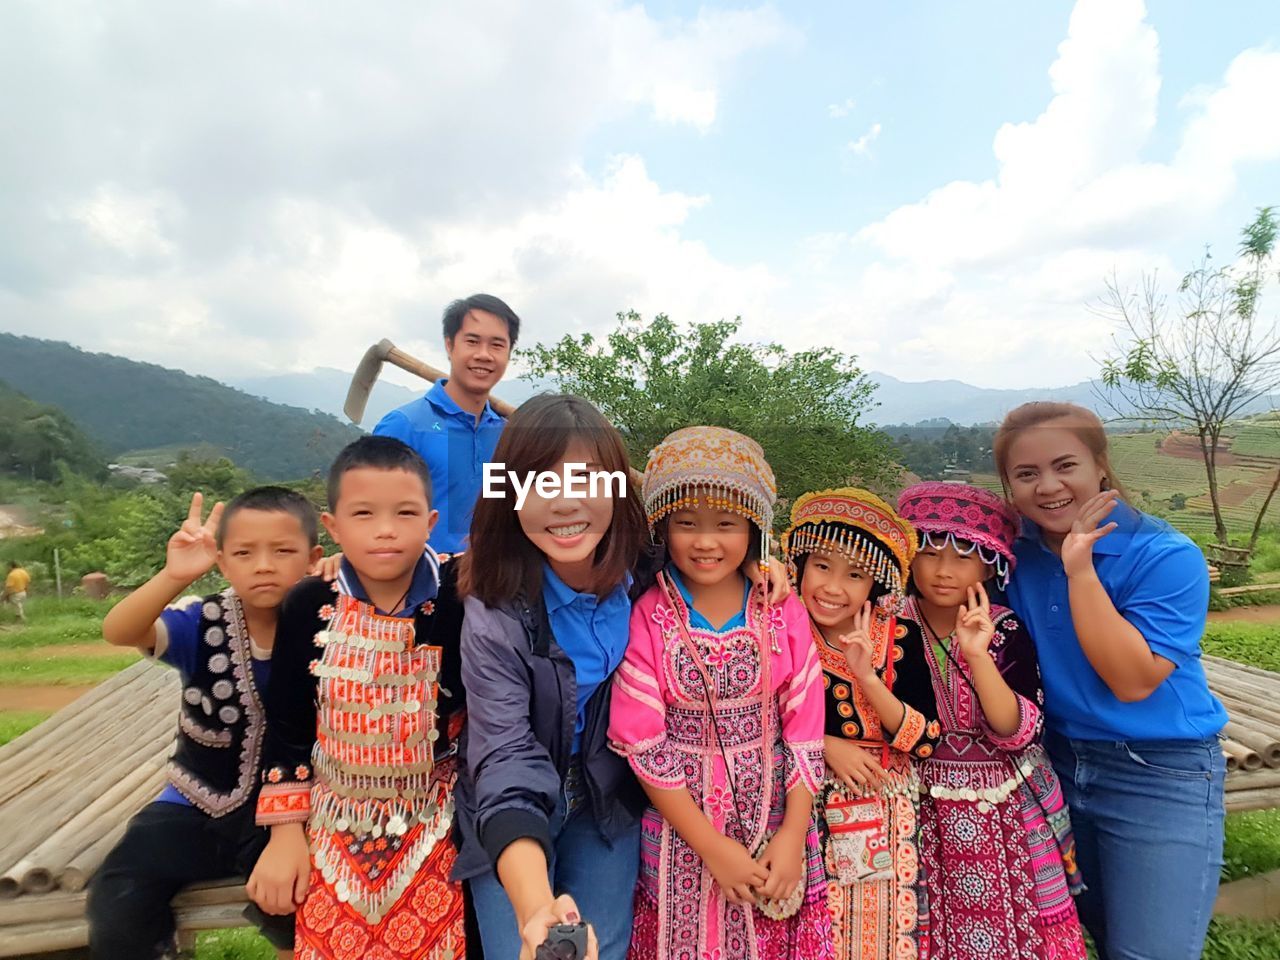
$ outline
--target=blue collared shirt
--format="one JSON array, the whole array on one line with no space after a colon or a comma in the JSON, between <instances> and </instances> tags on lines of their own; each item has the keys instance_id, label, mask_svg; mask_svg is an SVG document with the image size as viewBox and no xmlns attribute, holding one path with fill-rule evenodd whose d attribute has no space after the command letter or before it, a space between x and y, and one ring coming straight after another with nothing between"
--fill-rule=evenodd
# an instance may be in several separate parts
<instances>
[{"instance_id":1,"label":"blue collared shirt","mask_svg":"<svg viewBox=\"0 0 1280 960\"><path fill-rule=\"evenodd\" d=\"M1045 720L1050 729L1069 738L1085 740L1150 740L1205 739L1219 733L1228 718L1225 709L1209 690L1200 657L1209 593L1206 559L1193 542L1164 522L1120 502L1103 522L1117 522L1117 528L1094 544L1094 563L1098 577L1119 613L1140 632L1154 653L1173 662L1175 669L1148 698L1130 704L1117 699L1087 660L1073 626L1063 561L1042 542L1039 528L1027 521L1015 548L1018 562L1007 593L1013 608L1028 626L1036 645L1045 693Z\"/></svg>"},{"instance_id":2,"label":"blue collared shirt","mask_svg":"<svg viewBox=\"0 0 1280 960\"><path fill-rule=\"evenodd\" d=\"M491 460L505 421L487 402L479 418L461 409L445 390L446 379L441 379L423 397L387 413L374 428L373 434L399 438L422 456L429 468L433 486L431 506L439 512L439 519L428 541L438 552L455 553L464 550L475 502L481 493L484 463Z\"/></svg>"},{"instance_id":3,"label":"blue collared shirt","mask_svg":"<svg viewBox=\"0 0 1280 960\"><path fill-rule=\"evenodd\" d=\"M544 565L543 597L554 639L573 662L575 670L577 710L572 752L578 753L585 722L586 704L599 686L608 679L621 663L628 643L631 603L628 594L628 582L623 582L601 600L592 593L581 593L566 585L548 565Z\"/></svg>"},{"instance_id":4,"label":"blue collared shirt","mask_svg":"<svg viewBox=\"0 0 1280 960\"><path fill-rule=\"evenodd\" d=\"M403 618L411 618L419 606L437 596L439 588L439 558L429 545L418 560L401 610L394 614L387 614L375 607L378 613ZM344 556L341 563L337 581L341 591L363 602L371 603L369 596L349 560Z\"/></svg>"},{"instance_id":5,"label":"blue collared shirt","mask_svg":"<svg viewBox=\"0 0 1280 960\"><path fill-rule=\"evenodd\" d=\"M744 584L743 602L741 610L721 627L714 627L701 613L694 609L692 597L674 563L668 563L665 573L678 590L689 613L689 623L690 627L716 633L725 633L732 630L747 627L746 611L752 585L748 579Z\"/></svg>"}]
</instances>

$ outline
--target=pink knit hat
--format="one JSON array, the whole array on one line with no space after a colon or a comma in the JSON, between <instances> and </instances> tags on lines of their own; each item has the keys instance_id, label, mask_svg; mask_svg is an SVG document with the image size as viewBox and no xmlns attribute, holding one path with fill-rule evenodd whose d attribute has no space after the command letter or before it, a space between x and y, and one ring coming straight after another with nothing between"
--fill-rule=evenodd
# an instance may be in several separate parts
<instances>
[{"instance_id":1,"label":"pink knit hat","mask_svg":"<svg viewBox=\"0 0 1280 960\"><path fill-rule=\"evenodd\" d=\"M922 550L926 545L938 548L950 545L962 553L977 551L981 559L995 569L999 586L1005 586L1016 563L1014 544L1020 525L1017 513L1003 498L985 489L968 485L938 482L921 482L903 490L898 499L898 513L914 526L920 535Z\"/></svg>"}]
</instances>

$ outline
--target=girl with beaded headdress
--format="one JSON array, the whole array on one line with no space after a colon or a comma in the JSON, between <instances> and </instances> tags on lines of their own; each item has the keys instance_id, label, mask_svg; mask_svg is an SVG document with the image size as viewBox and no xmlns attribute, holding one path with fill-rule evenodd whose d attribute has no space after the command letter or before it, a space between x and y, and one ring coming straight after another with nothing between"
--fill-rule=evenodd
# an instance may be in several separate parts
<instances>
[{"instance_id":1,"label":"girl with beaded headdress","mask_svg":"<svg viewBox=\"0 0 1280 960\"><path fill-rule=\"evenodd\" d=\"M920 534L920 549L912 565L911 588L903 614L920 625L943 730L942 740L919 769L924 790L921 842L929 893L931 956L948 960L1084 960L1085 948L1072 894L1080 888L1073 837L1060 783L1040 744L1043 698L1034 646L1025 628L1009 609L989 601L984 585L991 577L1003 589L1015 563L1016 516L1004 500L989 491L970 486L928 482L909 487L899 496L898 511Z\"/></svg>"},{"instance_id":2,"label":"girl with beaded headdress","mask_svg":"<svg viewBox=\"0 0 1280 960\"><path fill-rule=\"evenodd\" d=\"M828 776L818 801L836 960L913 960L927 955L928 908L918 846L919 785L912 760L930 757L941 733L919 625L896 616L918 540L915 531L887 503L864 489L844 488L805 494L796 500L782 542L783 553L810 618L813 642L821 660L825 693L825 753Z\"/></svg>"},{"instance_id":3,"label":"girl with beaded headdress","mask_svg":"<svg viewBox=\"0 0 1280 960\"><path fill-rule=\"evenodd\" d=\"M716 426L676 430L651 452L643 479L643 499L650 528L667 546L671 562L632 610L630 643L614 682L609 738L638 776L651 802L642 822L641 871L635 899L635 923L629 956L635 960L702 960L713 957L753 960L822 960L831 956L829 919L817 832L811 817L812 800L823 782L821 673L803 605L793 596L775 606L750 588L739 569L745 559L767 557L776 491L773 474L757 442Z\"/></svg>"}]
</instances>

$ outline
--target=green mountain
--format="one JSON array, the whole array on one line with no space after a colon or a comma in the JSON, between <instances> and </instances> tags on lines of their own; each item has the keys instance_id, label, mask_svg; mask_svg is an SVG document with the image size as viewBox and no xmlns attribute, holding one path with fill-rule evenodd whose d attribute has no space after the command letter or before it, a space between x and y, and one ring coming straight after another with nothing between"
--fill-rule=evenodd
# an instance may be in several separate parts
<instances>
[{"instance_id":1,"label":"green mountain","mask_svg":"<svg viewBox=\"0 0 1280 960\"><path fill-rule=\"evenodd\" d=\"M339 449L361 432L327 414L267 402L208 378L114 356L86 352L65 343L0 333L0 379L35 401L58 406L70 416L109 457L137 449L207 445L221 449L239 465L265 480L296 478L325 470Z\"/></svg>"},{"instance_id":2,"label":"green mountain","mask_svg":"<svg viewBox=\"0 0 1280 960\"><path fill-rule=\"evenodd\" d=\"M58 476L58 461L64 462L72 471L91 477L104 477L106 470L100 452L69 416L55 406L37 403L0 380L0 472L14 474L34 479L51 480Z\"/></svg>"}]
</instances>

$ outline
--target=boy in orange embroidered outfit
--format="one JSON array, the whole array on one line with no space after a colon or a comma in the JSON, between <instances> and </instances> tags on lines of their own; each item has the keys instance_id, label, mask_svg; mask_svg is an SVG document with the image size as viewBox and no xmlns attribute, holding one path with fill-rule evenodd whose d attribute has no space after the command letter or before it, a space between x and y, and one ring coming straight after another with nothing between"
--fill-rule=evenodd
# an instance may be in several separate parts
<instances>
[{"instance_id":1,"label":"boy in orange embroidered outfit","mask_svg":"<svg viewBox=\"0 0 1280 960\"><path fill-rule=\"evenodd\" d=\"M273 670L276 676L267 701L268 731L257 819L273 833L246 889L268 914L297 910L295 952L297 958L453 960L465 954L461 886L448 880L456 851L450 835L455 775L454 745L463 714L458 645L462 611L455 594L453 566L423 546L435 522L429 471L420 457L398 439L367 435L345 447L329 471L329 511L321 519L345 555L333 584L312 577L298 585L282 606Z\"/></svg>"}]
</instances>

